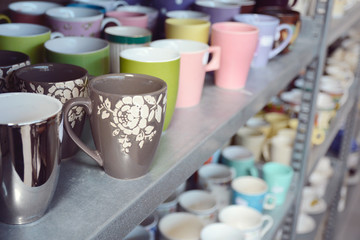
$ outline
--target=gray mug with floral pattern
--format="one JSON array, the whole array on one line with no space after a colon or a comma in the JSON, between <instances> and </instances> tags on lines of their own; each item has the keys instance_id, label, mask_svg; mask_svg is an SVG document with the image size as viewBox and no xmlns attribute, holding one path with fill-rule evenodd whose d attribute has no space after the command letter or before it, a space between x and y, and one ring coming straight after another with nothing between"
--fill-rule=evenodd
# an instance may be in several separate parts
<instances>
[{"instance_id":1,"label":"gray mug with floral pattern","mask_svg":"<svg viewBox=\"0 0 360 240\"><path fill-rule=\"evenodd\" d=\"M12 51L4 50L0 50L0 93L8 92L13 90L12 89L14 84L11 79L12 79L11 76L14 71L20 68L25 66L30 65L30 60L29 56L21 52Z\"/></svg>"},{"instance_id":2,"label":"gray mug with floral pattern","mask_svg":"<svg viewBox=\"0 0 360 240\"><path fill-rule=\"evenodd\" d=\"M89 83L88 87L89 91L89 97L83 98L75 98L68 101L64 106L63 110L65 115L74 107L83 106L89 116L92 134L96 150L91 149L73 132L69 120L65 119L65 129L77 145L100 165L108 175L120 179L131 179L141 177L147 173L154 158L161 137L164 121L166 102L167 86L166 82L158 78L147 75L118 73L104 75L93 78Z\"/></svg>"},{"instance_id":3,"label":"gray mug with floral pattern","mask_svg":"<svg viewBox=\"0 0 360 240\"><path fill-rule=\"evenodd\" d=\"M13 78L16 83L15 89L16 91L37 93L54 97L59 100L64 104L69 100L76 97L83 97L87 95L87 90L88 74L87 70L81 67L69 64L55 63L41 63L24 67L14 72ZM85 110L79 106L71 109L64 117L70 122L70 126L78 136L80 136L85 122ZM69 137L65 132L61 144L61 159L66 159L72 157L78 150L77 146Z\"/></svg>"}]
</instances>

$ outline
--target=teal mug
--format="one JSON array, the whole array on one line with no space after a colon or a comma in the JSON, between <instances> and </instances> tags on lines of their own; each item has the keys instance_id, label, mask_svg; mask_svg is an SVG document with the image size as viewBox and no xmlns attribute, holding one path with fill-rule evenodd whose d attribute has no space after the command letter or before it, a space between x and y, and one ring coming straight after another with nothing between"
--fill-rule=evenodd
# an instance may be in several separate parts
<instances>
[{"instance_id":1,"label":"teal mug","mask_svg":"<svg viewBox=\"0 0 360 240\"><path fill-rule=\"evenodd\" d=\"M276 204L277 206L281 205L285 202L287 194L288 191L291 184L294 173L293 168L290 166L281 163L275 162L269 162L263 165L263 178L268 185L269 189L269 192L273 193L276 197Z\"/></svg>"},{"instance_id":2,"label":"teal mug","mask_svg":"<svg viewBox=\"0 0 360 240\"><path fill-rule=\"evenodd\" d=\"M257 177L258 175L258 171L256 167L255 166L255 158L252 152L248 149L242 146L238 145L234 145L232 146L228 146L223 149L221 153L221 159L222 163L230 167L234 168L236 175L235 177L244 176L253 176Z\"/></svg>"}]
</instances>

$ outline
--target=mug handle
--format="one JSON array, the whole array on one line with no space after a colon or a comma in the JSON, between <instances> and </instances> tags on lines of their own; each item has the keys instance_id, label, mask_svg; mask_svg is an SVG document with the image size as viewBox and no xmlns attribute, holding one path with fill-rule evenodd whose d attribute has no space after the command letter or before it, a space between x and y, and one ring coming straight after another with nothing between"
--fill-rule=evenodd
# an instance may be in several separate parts
<instances>
[{"instance_id":1,"label":"mug handle","mask_svg":"<svg viewBox=\"0 0 360 240\"><path fill-rule=\"evenodd\" d=\"M60 32L52 32L50 36L50 39L60 38L64 37L64 34Z\"/></svg>"},{"instance_id":2,"label":"mug handle","mask_svg":"<svg viewBox=\"0 0 360 240\"><path fill-rule=\"evenodd\" d=\"M105 30L104 29L108 23L113 23L117 25L117 26L121 26L122 25L120 21L118 19L111 17L107 17L103 19L101 23L101 30Z\"/></svg>"},{"instance_id":3,"label":"mug handle","mask_svg":"<svg viewBox=\"0 0 360 240\"><path fill-rule=\"evenodd\" d=\"M205 66L205 70L206 72L218 70L220 66L220 58L221 50L220 46L210 46L208 50L209 53L212 54L212 58L209 63Z\"/></svg>"},{"instance_id":4,"label":"mug handle","mask_svg":"<svg viewBox=\"0 0 360 240\"><path fill-rule=\"evenodd\" d=\"M252 167L248 169L249 174L254 177L258 177L259 176L257 168L254 166L252 166Z\"/></svg>"},{"instance_id":5,"label":"mug handle","mask_svg":"<svg viewBox=\"0 0 360 240\"><path fill-rule=\"evenodd\" d=\"M7 21L9 23L11 23L11 19L7 16L3 14L0 14L0 19Z\"/></svg>"},{"instance_id":6,"label":"mug handle","mask_svg":"<svg viewBox=\"0 0 360 240\"><path fill-rule=\"evenodd\" d=\"M75 133L72 128L69 122L67 117L64 117L64 125L65 129L69 136L79 148L80 148L87 154L92 158L101 166L103 166L103 161L98 151L96 150L92 150L87 146L84 143ZM92 110L91 105L91 100L88 98L81 97L77 97L69 100L64 104L63 109L64 116L68 116L68 114L71 109L76 106L83 106L87 114L87 115L91 115Z\"/></svg>"},{"instance_id":7,"label":"mug handle","mask_svg":"<svg viewBox=\"0 0 360 240\"><path fill-rule=\"evenodd\" d=\"M286 24L281 24L276 28L276 32L277 34L279 33L283 30L287 30L288 34L287 33L287 38L281 42L279 46L271 50L269 54L269 59L273 58L274 57L280 53L281 51L287 47L291 40L293 35L293 30L291 26L292 25Z\"/></svg>"},{"instance_id":8,"label":"mug handle","mask_svg":"<svg viewBox=\"0 0 360 240\"><path fill-rule=\"evenodd\" d=\"M265 196L263 203L264 203L263 205L264 209L269 210L271 210L275 208L276 206L276 196L272 193L267 193Z\"/></svg>"},{"instance_id":9,"label":"mug handle","mask_svg":"<svg viewBox=\"0 0 360 240\"><path fill-rule=\"evenodd\" d=\"M260 235L262 239L264 235L270 230L273 225L273 218L269 215L263 215L261 220L262 224L260 224L264 227L261 230Z\"/></svg>"},{"instance_id":10,"label":"mug handle","mask_svg":"<svg viewBox=\"0 0 360 240\"><path fill-rule=\"evenodd\" d=\"M263 145L262 150L262 154L265 161L266 162L270 161L271 160L270 157L270 139L268 139L268 141L267 139Z\"/></svg>"},{"instance_id":11,"label":"mug handle","mask_svg":"<svg viewBox=\"0 0 360 240\"><path fill-rule=\"evenodd\" d=\"M294 7L296 5L297 1L298 0L294 0L290 7Z\"/></svg>"}]
</instances>

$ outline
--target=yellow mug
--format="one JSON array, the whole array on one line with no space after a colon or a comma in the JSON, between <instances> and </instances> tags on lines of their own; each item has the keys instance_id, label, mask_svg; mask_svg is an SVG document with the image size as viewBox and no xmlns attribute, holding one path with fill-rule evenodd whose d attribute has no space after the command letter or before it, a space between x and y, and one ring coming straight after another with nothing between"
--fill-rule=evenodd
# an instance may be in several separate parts
<instances>
[{"instance_id":1,"label":"yellow mug","mask_svg":"<svg viewBox=\"0 0 360 240\"><path fill-rule=\"evenodd\" d=\"M11 21L9 17L3 14L0 14L0 20L4 20L9 23L11 22Z\"/></svg>"},{"instance_id":2,"label":"yellow mug","mask_svg":"<svg viewBox=\"0 0 360 240\"><path fill-rule=\"evenodd\" d=\"M168 39L181 39L192 40L202 42L208 44L210 27L210 22L206 20L196 19L181 19L169 18L165 20L165 37Z\"/></svg>"}]
</instances>

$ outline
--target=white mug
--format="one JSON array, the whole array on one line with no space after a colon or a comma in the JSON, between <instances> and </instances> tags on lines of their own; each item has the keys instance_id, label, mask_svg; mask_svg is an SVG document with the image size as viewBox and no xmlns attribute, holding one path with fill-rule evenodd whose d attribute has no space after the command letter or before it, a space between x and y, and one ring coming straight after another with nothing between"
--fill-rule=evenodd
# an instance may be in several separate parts
<instances>
[{"instance_id":1,"label":"white mug","mask_svg":"<svg viewBox=\"0 0 360 240\"><path fill-rule=\"evenodd\" d=\"M235 205L231 205L220 211L219 216L219 221L226 224L234 227L240 230L244 235L244 240L259 240L269 231L273 224L273 220L271 216L262 214L254 209L244 206Z\"/></svg>"},{"instance_id":2,"label":"white mug","mask_svg":"<svg viewBox=\"0 0 360 240\"><path fill-rule=\"evenodd\" d=\"M180 208L180 210L194 214L202 220L204 226L215 222L217 217L217 202L215 196L204 190L190 190L180 194L178 199Z\"/></svg>"},{"instance_id":3,"label":"white mug","mask_svg":"<svg viewBox=\"0 0 360 240\"><path fill-rule=\"evenodd\" d=\"M234 144L237 145L241 145L245 147L250 150L253 154L255 159L255 162L259 162L260 160L263 145L265 142L266 137L264 133L259 130L255 128L245 127L241 127L237 132L234 137Z\"/></svg>"},{"instance_id":4,"label":"white mug","mask_svg":"<svg viewBox=\"0 0 360 240\"><path fill-rule=\"evenodd\" d=\"M217 240L221 239L226 240L243 240L244 238L243 233L238 229L232 226L222 223L213 223L203 228L201 232L201 240Z\"/></svg>"},{"instance_id":5,"label":"white mug","mask_svg":"<svg viewBox=\"0 0 360 240\"><path fill-rule=\"evenodd\" d=\"M190 213L179 212L169 214L161 219L158 226L160 233L160 239L163 240L200 240L200 235L202 230L204 226L201 220L195 215Z\"/></svg>"}]
</instances>

